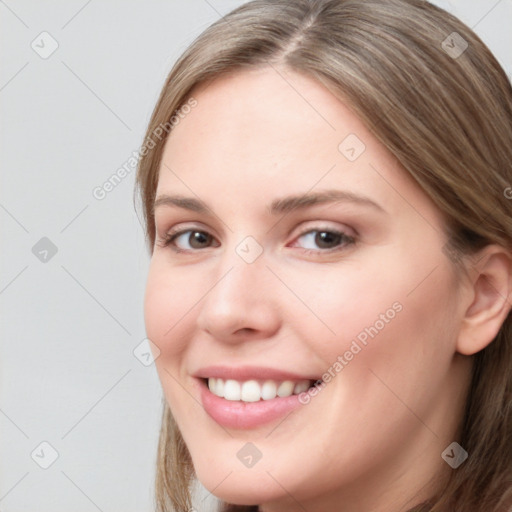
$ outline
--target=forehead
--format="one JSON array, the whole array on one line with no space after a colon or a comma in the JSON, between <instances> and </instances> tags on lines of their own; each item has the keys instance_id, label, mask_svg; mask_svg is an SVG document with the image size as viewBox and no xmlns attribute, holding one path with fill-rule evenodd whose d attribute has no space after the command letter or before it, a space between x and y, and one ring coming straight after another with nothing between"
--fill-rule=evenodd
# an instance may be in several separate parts
<instances>
[{"instance_id":1,"label":"forehead","mask_svg":"<svg viewBox=\"0 0 512 512\"><path fill-rule=\"evenodd\" d=\"M339 142L348 134L354 133L367 144L372 144L372 135L358 118L337 98L319 83L311 78L286 70L267 67L237 72L220 78L198 88L192 94L199 104L173 130L168 139L169 150L173 153L200 147L207 149L216 154L229 151L230 156L259 157L304 157L307 152L314 156L320 150L336 154Z\"/></svg>"},{"instance_id":2,"label":"forehead","mask_svg":"<svg viewBox=\"0 0 512 512\"><path fill-rule=\"evenodd\" d=\"M372 195L391 212L403 207L392 202L413 202L419 208L433 207L427 197L396 159L379 141L349 107L317 81L309 77L287 70L268 67L237 72L196 88L191 95L198 102L171 132L164 148L157 193L173 191L201 196L224 191L223 197L242 200L243 194L256 198L263 194L303 193L314 188L327 188L338 187Z\"/></svg>"}]
</instances>

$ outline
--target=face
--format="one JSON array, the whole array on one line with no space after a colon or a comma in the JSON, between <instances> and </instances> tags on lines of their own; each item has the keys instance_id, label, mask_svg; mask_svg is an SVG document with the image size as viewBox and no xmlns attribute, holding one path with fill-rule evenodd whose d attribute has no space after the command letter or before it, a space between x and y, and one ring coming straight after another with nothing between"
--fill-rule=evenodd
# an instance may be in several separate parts
<instances>
[{"instance_id":1,"label":"face","mask_svg":"<svg viewBox=\"0 0 512 512\"><path fill-rule=\"evenodd\" d=\"M156 240L150 264L145 301L146 333L160 351L156 364L166 398L190 452L198 478L206 488L225 501L240 504L262 504L262 511L303 510L333 510L333 502L395 508L400 499L418 497L428 478L446 466L439 454L451 443L463 400L464 379L469 367L454 351L459 316L455 275L442 249L445 239L440 211L352 111L315 80L283 69L262 68L233 74L193 91L197 104L175 127L167 140L160 170L155 210Z\"/></svg>"}]
</instances>

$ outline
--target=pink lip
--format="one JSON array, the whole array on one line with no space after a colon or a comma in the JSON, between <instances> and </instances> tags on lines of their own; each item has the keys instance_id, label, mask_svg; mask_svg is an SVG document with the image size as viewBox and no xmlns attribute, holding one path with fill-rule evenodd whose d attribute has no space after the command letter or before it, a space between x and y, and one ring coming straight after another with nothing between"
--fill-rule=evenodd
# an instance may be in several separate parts
<instances>
[{"instance_id":1,"label":"pink lip","mask_svg":"<svg viewBox=\"0 0 512 512\"><path fill-rule=\"evenodd\" d=\"M230 401L219 397L210 392L206 383L204 380L198 379L201 393L201 400L206 413L219 424L227 428L240 429L252 429L270 422L284 416L300 406L298 395L293 395L283 398L279 397L269 400L262 400L255 402Z\"/></svg>"},{"instance_id":2,"label":"pink lip","mask_svg":"<svg viewBox=\"0 0 512 512\"><path fill-rule=\"evenodd\" d=\"M308 375L301 375L294 373L266 367L248 366L231 367L218 365L214 365L208 367L202 368L192 375L196 377L205 379L211 377L215 378L230 379L241 381L245 381L253 379L258 380L262 380L266 379L278 381L293 380L293 381L306 380L311 380L315 381L320 379L320 377Z\"/></svg>"},{"instance_id":3,"label":"pink lip","mask_svg":"<svg viewBox=\"0 0 512 512\"><path fill-rule=\"evenodd\" d=\"M287 380L297 381L304 380L317 381L319 377L308 375L300 375L296 373L266 367L248 366L231 367L220 365L214 365L202 368L193 374L199 384L202 403L207 414L223 427L238 429L248 429L255 428L284 416L300 406L299 395L292 395L288 397L279 397L269 400L261 400L257 402L230 401L219 397L210 392L204 379L211 378L233 379L241 382L249 380L272 380L280 382Z\"/></svg>"}]
</instances>

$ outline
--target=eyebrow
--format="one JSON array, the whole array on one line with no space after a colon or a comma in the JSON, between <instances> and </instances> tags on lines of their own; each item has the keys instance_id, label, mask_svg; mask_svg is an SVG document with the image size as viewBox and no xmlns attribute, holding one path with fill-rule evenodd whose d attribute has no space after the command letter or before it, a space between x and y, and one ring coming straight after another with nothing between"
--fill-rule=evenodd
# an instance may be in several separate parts
<instances>
[{"instance_id":1,"label":"eyebrow","mask_svg":"<svg viewBox=\"0 0 512 512\"><path fill-rule=\"evenodd\" d=\"M368 197L348 191L338 190L328 190L317 193L310 193L285 197L274 200L268 207L268 212L272 215L277 215L321 204L341 202L348 202L365 206L370 207L382 213L387 213L382 206ZM206 214L211 213L211 210L204 201L197 198L178 195L161 194L156 199L153 206L153 211L162 206L170 206L177 207L200 213Z\"/></svg>"}]
</instances>

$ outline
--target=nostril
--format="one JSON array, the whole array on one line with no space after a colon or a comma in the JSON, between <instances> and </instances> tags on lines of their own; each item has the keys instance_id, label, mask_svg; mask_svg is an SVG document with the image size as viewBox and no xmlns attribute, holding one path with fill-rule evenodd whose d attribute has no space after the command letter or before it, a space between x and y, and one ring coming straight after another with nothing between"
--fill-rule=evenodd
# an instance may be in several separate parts
<instances>
[{"instance_id":1,"label":"nostril","mask_svg":"<svg viewBox=\"0 0 512 512\"><path fill-rule=\"evenodd\" d=\"M242 328L235 332L242 334L247 334L251 335L252 333L257 332L255 329L251 328Z\"/></svg>"}]
</instances>

